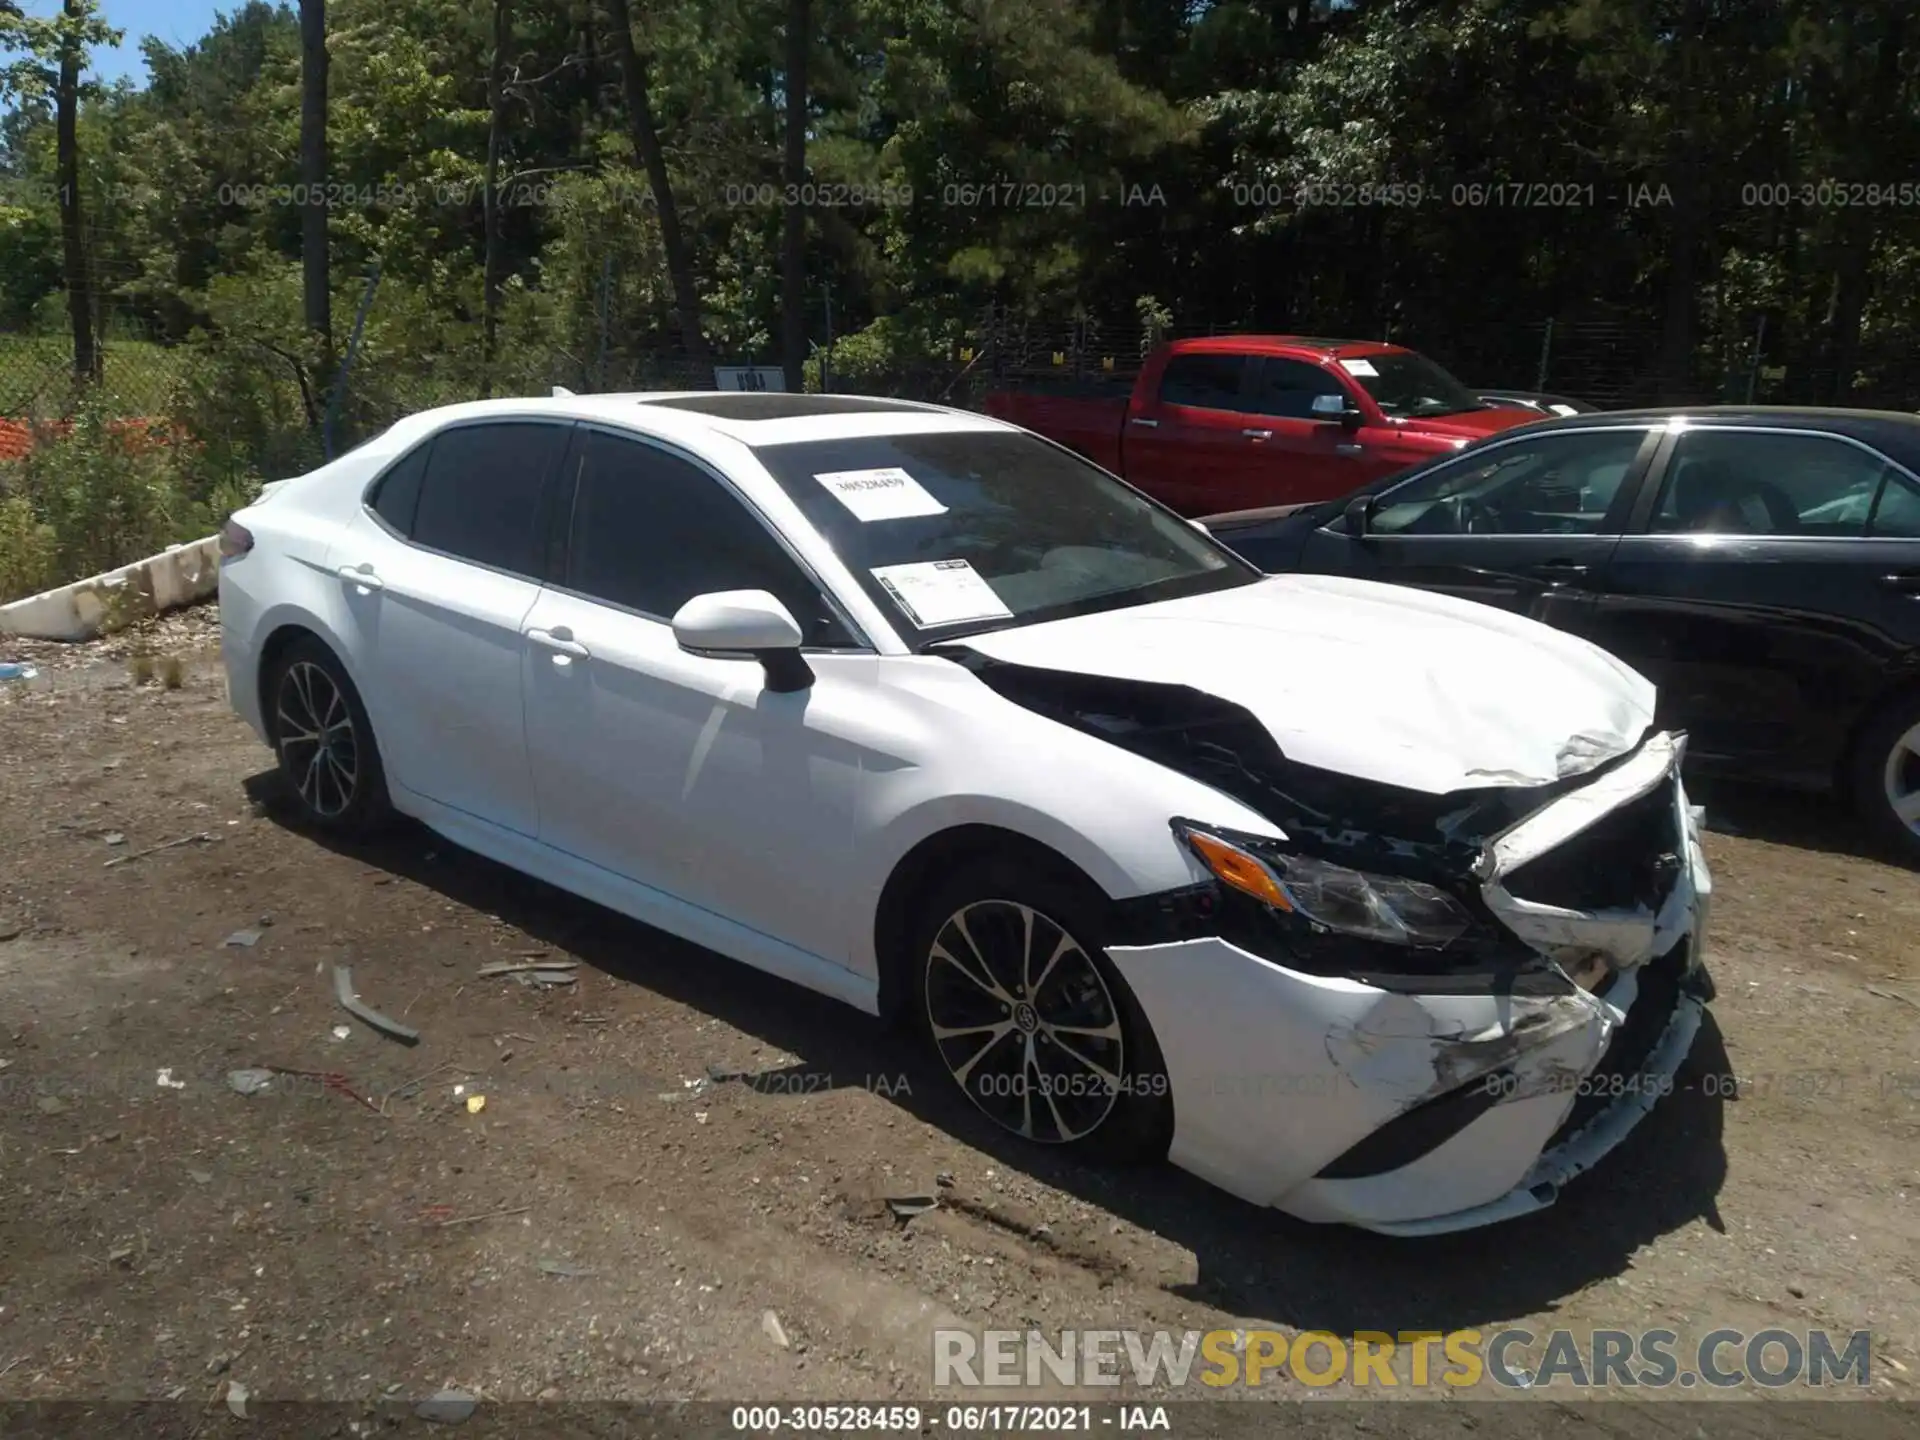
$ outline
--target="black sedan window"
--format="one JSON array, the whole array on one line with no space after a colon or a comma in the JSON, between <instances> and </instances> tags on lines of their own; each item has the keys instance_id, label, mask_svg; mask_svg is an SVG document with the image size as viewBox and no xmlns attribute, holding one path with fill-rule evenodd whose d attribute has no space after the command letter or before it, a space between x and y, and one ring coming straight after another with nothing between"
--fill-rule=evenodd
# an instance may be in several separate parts
<instances>
[{"instance_id":1,"label":"black sedan window","mask_svg":"<svg viewBox=\"0 0 1920 1440\"><path fill-rule=\"evenodd\" d=\"M1646 431L1638 429L1551 432L1471 451L1384 494L1369 528L1379 534L1590 534L1600 531L1642 443Z\"/></svg>"},{"instance_id":2,"label":"black sedan window","mask_svg":"<svg viewBox=\"0 0 1920 1440\"><path fill-rule=\"evenodd\" d=\"M1828 538L1862 536L1890 466L1880 455L1835 436L1763 430L1697 429L1678 438L1651 528L1663 532L1711 532Z\"/></svg>"},{"instance_id":3,"label":"black sedan window","mask_svg":"<svg viewBox=\"0 0 1920 1440\"><path fill-rule=\"evenodd\" d=\"M1920 538L1920 488L1901 474L1890 471L1885 480L1871 520L1870 533L1877 538Z\"/></svg>"}]
</instances>

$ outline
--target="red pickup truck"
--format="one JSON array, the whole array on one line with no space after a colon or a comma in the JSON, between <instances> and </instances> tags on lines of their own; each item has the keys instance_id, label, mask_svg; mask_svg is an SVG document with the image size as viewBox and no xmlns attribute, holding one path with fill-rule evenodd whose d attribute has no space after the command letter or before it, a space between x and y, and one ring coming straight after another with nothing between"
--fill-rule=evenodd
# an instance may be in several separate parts
<instances>
[{"instance_id":1,"label":"red pickup truck","mask_svg":"<svg viewBox=\"0 0 1920 1440\"><path fill-rule=\"evenodd\" d=\"M1061 442L1188 517L1339 497L1363 484L1474 440L1540 418L1533 410L1487 404L1434 362L1415 352L1389 344L1290 336L1234 336L1177 341L1155 349L1139 373L1130 395L999 392L986 397L987 413Z\"/></svg>"}]
</instances>

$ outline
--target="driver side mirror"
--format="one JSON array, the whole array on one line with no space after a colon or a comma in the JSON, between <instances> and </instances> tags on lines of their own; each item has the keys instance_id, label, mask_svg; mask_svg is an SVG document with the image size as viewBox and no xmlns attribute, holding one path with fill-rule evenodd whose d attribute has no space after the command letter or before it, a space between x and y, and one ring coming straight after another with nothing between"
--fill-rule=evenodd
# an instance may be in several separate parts
<instances>
[{"instance_id":1,"label":"driver side mirror","mask_svg":"<svg viewBox=\"0 0 1920 1440\"><path fill-rule=\"evenodd\" d=\"M1314 396L1311 402L1311 413L1315 419L1336 421L1350 428L1357 425L1360 419L1360 412L1345 395L1328 393Z\"/></svg>"},{"instance_id":2,"label":"driver side mirror","mask_svg":"<svg viewBox=\"0 0 1920 1440\"><path fill-rule=\"evenodd\" d=\"M1376 502L1373 496L1358 496L1349 502L1344 511L1345 529L1351 537L1360 540L1368 538Z\"/></svg>"},{"instance_id":3,"label":"driver side mirror","mask_svg":"<svg viewBox=\"0 0 1920 1440\"><path fill-rule=\"evenodd\" d=\"M765 670L768 689L776 693L791 693L808 688L816 677L800 651L803 636L799 626L785 604L764 589L705 593L689 599L672 618L672 629L679 647L692 653L727 658L756 658Z\"/></svg>"}]
</instances>

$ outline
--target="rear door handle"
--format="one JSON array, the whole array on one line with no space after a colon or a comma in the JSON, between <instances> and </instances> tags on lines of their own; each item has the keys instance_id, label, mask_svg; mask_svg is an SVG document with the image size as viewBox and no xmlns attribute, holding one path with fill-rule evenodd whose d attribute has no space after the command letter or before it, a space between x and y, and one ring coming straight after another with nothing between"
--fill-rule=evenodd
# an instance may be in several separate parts
<instances>
[{"instance_id":1,"label":"rear door handle","mask_svg":"<svg viewBox=\"0 0 1920 1440\"><path fill-rule=\"evenodd\" d=\"M525 633L529 641L560 656L584 659L590 657L590 651L585 645L574 640L570 627L558 626L551 629L531 628Z\"/></svg>"},{"instance_id":2,"label":"rear door handle","mask_svg":"<svg viewBox=\"0 0 1920 1440\"><path fill-rule=\"evenodd\" d=\"M1264 441L1270 439L1273 433L1271 429L1246 428L1242 432L1243 436L1255 441Z\"/></svg>"},{"instance_id":3,"label":"rear door handle","mask_svg":"<svg viewBox=\"0 0 1920 1440\"><path fill-rule=\"evenodd\" d=\"M370 592L378 591L384 588L384 583L379 577L370 562L364 562L358 566L341 565L336 572L339 579Z\"/></svg>"},{"instance_id":4,"label":"rear door handle","mask_svg":"<svg viewBox=\"0 0 1920 1440\"><path fill-rule=\"evenodd\" d=\"M1891 589L1909 595L1920 596L1920 570L1909 570L1890 573L1881 577L1881 583Z\"/></svg>"},{"instance_id":5,"label":"rear door handle","mask_svg":"<svg viewBox=\"0 0 1920 1440\"><path fill-rule=\"evenodd\" d=\"M1158 428L1160 422L1154 419L1141 417L1131 417L1130 424L1143 428Z\"/></svg>"}]
</instances>

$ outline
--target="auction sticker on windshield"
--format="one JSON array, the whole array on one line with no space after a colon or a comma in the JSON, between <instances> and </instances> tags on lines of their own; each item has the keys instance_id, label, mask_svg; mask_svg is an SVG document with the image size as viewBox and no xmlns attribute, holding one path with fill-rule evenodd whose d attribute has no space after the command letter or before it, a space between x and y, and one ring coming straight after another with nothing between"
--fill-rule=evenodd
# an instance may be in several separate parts
<instances>
[{"instance_id":1,"label":"auction sticker on windshield","mask_svg":"<svg viewBox=\"0 0 1920 1440\"><path fill-rule=\"evenodd\" d=\"M897 467L819 473L814 477L863 523L944 514L947 508L905 471Z\"/></svg>"},{"instance_id":2,"label":"auction sticker on windshield","mask_svg":"<svg viewBox=\"0 0 1920 1440\"><path fill-rule=\"evenodd\" d=\"M1351 375L1362 378L1376 377L1378 373L1377 369L1366 359L1350 359L1340 361L1341 366Z\"/></svg>"},{"instance_id":3,"label":"auction sticker on windshield","mask_svg":"<svg viewBox=\"0 0 1920 1440\"><path fill-rule=\"evenodd\" d=\"M874 568L870 572L921 629L976 620L1011 618L1012 614L986 580L963 558L902 564Z\"/></svg>"}]
</instances>

